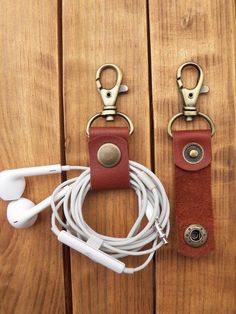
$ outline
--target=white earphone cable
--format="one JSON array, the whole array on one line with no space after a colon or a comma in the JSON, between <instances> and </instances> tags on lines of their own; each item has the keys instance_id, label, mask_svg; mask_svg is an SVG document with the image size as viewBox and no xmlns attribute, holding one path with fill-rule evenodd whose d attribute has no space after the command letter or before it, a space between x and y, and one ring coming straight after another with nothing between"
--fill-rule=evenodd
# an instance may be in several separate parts
<instances>
[{"instance_id":1,"label":"white earphone cable","mask_svg":"<svg viewBox=\"0 0 236 314\"><path fill-rule=\"evenodd\" d=\"M134 268L125 267L124 272L129 273L137 272L147 266L151 260L154 254L163 244L167 243L166 237L168 237L170 228L169 221L169 202L165 191L162 184L155 174L142 165L133 161L129 161L130 173L130 184L137 194L138 200L138 216L126 238L106 236L98 233L89 226L84 220L82 210L84 201L87 194L90 189L90 168L79 166L63 166L61 170L83 170L82 174L75 178L67 180L58 186L52 194L51 199L52 215L51 220L52 226L52 230L58 237L60 230L57 225L71 233L86 242L94 238L98 240L100 250L118 259L127 256L135 256L148 255L146 261L138 267ZM64 197L59 198L58 194L65 186L69 187L66 192ZM58 212L61 207L67 222L64 222ZM140 230L141 223L146 216L148 219L146 225Z\"/></svg>"}]
</instances>

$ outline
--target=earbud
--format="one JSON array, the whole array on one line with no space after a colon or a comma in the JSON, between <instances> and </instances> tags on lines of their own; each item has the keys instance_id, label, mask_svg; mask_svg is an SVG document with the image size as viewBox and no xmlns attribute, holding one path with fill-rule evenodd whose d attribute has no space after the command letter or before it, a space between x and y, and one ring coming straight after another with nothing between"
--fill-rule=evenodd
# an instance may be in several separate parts
<instances>
[{"instance_id":1,"label":"earbud","mask_svg":"<svg viewBox=\"0 0 236 314\"><path fill-rule=\"evenodd\" d=\"M56 165L42 166L37 167L23 168L7 170L0 172L0 198L6 201L19 199L22 195L24 191L25 187L25 178L23 177L32 176L43 175L47 175L55 173L60 173L64 171L70 170L70 166L62 166L59 164Z\"/></svg>"},{"instance_id":2,"label":"earbud","mask_svg":"<svg viewBox=\"0 0 236 314\"><path fill-rule=\"evenodd\" d=\"M36 221L39 213L45 209L50 205L51 200L51 196L50 196L45 199L36 205L31 201L30 200L25 198L21 198L17 200L15 200L9 203L7 209L7 217L8 221L13 227L18 229L31 227ZM69 188L70 187L66 186L57 194L56 200L58 200L63 197L65 195Z\"/></svg>"},{"instance_id":3,"label":"earbud","mask_svg":"<svg viewBox=\"0 0 236 314\"><path fill-rule=\"evenodd\" d=\"M37 219L38 215L36 214L37 215L32 214L32 216L26 220L22 219L22 217L27 216L32 213L32 207L33 209L35 205L33 202L26 198L20 198L20 199L10 202L7 208L7 218L9 223L15 228L26 228L30 227L34 224Z\"/></svg>"}]
</instances>

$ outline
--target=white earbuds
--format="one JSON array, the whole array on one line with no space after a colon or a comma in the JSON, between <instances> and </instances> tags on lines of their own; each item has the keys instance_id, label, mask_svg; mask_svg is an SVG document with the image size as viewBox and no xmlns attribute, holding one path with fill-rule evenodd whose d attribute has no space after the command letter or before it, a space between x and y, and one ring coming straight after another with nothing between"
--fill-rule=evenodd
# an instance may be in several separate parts
<instances>
[{"instance_id":1,"label":"white earbuds","mask_svg":"<svg viewBox=\"0 0 236 314\"><path fill-rule=\"evenodd\" d=\"M60 173L63 171L67 171L73 169L78 169L75 167L66 166L62 166L59 164L55 164L57 165L42 166L26 168L21 168L17 169L7 170L0 172L0 198L6 201L11 201L7 208L7 217L9 222L13 227L18 228L26 228L32 226L35 222L37 218L37 214L49 206L51 197L47 198L38 204L36 205L28 199L21 197L24 192L26 183L24 178L28 176L47 175L56 173ZM60 197L64 196L64 194L68 188L67 186L61 193Z\"/></svg>"},{"instance_id":2,"label":"white earbuds","mask_svg":"<svg viewBox=\"0 0 236 314\"><path fill-rule=\"evenodd\" d=\"M60 173L63 171L71 170L69 166L62 166L59 164L55 165L44 166L25 168L15 169L3 171L0 174L0 198L6 201L19 199L22 195L25 189L25 178L23 177L32 176L43 175L47 175L55 173Z\"/></svg>"},{"instance_id":3,"label":"white earbuds","mask_svg":"<svg viewBox=\"0 0 236 314\"><path fill-rule=\"evenodd\" d=\"M13 227L18 229L31 227L35 222L37 220L38 214L49 206L51 201L51 196L50 196L45 199L36 205L31 201L29 199L23 198L23 197L17 200L10 202L7 208L7 217L8 221ZM65 186L63 190L57 195L57 200L63 197L68 190L68 186Z\"/></svg>"}]
</instances>

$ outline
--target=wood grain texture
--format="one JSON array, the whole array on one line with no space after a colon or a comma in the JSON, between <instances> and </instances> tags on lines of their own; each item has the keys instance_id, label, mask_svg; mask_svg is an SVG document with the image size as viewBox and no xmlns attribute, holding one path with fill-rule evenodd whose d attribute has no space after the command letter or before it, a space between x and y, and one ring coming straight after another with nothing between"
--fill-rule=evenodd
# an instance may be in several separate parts
<instances>
[{"instance_id":1,"label":"wood grain texture","mask_svg":"<svg viewBox=\"0 0 236 314\"><path fill-rule=\"evenodd\" d=\"M87 139L85 133L86 124L89 117L102 110L102 103L95 85L95 76L97 68L105 63L116 63L124 72L123 82L129 86L129 92L125 95L119 96L117 104L119 111L125 112L133 120L135 127L135 133L130 139L130 158L149 166L150 160L148 77L146 10L146 1L78 1L63 1L63 43L65 128L66 138L66 155L67 163L88 165L88 156ZM75 252L71 252L72 293L73 297L73 313L153 313L153 269L151 265L143 271L132 276L115 274ZM137 205L133 192L116 191L110 192L91 193L87 198L84 210L86 221L99 232L110 235L124 236L132 225L137 214ZM133 259L124 260L130 266L139 264L141 260ZM111 125L124 125L122 121L117 119L116 123ZM111 77L110 71L105 79L108 84ZM97 125L104 125L100 120Z\"/></svg>"},{"instance_id":2,"label":"wood grain texture","mask_svg":"<svg viewBox=\"0 0 236 314\"><path fill-rule=\"evenodd\" d=\"M6 203L0 202L0 314L75 313L81 314L130 313L154 313L167 314L178 313L229 314L236 313L235 289L236 285L236 246L234 232L236 193L236 170L235 155L236 151L235 78L236 42L235 1L149 0L126 1L62 0L23 1L2 0L0 4L0 119L1 146L0 155L0 169L58 163L63 159L64 150L60 151L64 127L65 137L65 158L68 164L88 165L88 151L85 130L88 117L102 110L102 102L95 86L95 74L98 67L104 63L116 63L124 72L123 83L129 86L129 93L118 97L118 109L128 114L135 126L134 136L130 137L130 158L150 167L153 148L155 153L155 169L166 187L172 204L171 231L170 244L158 252L155 264L134 275L117 275L77 253L66 251L65 266L63 270L62 247L50 231L50 210L41 214L36 224L28 230L13 230L6 221ZM172 142L166 131L168 120L181 109L182 101L176 86L176 71L179 65L190 60L196 61L203 67L206 85L210 86L210 93L199 97L198 106L201 111L210 115L216 124L217 131L213 140L212 184L215 224L216 251L208 256L197 260L183 257L176 253L175 238ZM137 214L136 198L133 191L89 193L84 206L85 219L97 232L117 236L124 236L132 225ZM58 176L28 178L25 196L37 203L48 195L62 179ZM175 124L176 128L196 129L207 125L198 118L192 125L180 120ZM115 78L114 73L108 70L102 80L111 87L110 80ZM186 71L184 79L192 85L196 77L192 71ZM63 96L64 126L62 120L60 79L63 74ZM127 265L134 266L140 263L142 259L124 259ZM124 125L124 121L117 118L113 125ZM59 35L62 27L63 46ZM108 125L100 120L95 125ZM153 82L147 84L151 76Z\"/></svg>"},{"instance_id":3,"label":"wood grain texture","mask_svg":"<svg viewBox=\"0 0 236 314\"><path fill-rule=\"evenodd\" d=\"M0 169L60 163L60 138L59 105L57 16L57 1L16 1L2 0L0 6L0 47L1 55L0 68L1 72L0 89L0 112L1 122L0 126L1 140ZM50 231L50 211L42 213L33 227L25 230L14 230L8 223L6 219L6 203L1 202L0 225L0 314L21 313L64 313L64 289L62 249L57 240ZM60 181L60 176L36 177L27 179L27 189L24 196L36 202L46 198Z\"/></svg>"},{"instance_id":4,"label":"wood grain texture","mask_svg":"<svg viewBox=\"0 0 236 314\"><path fill-rule=\"evenodd\" d=\"M235 175L236 171L235 156L236 145L235 130L235 64L235 40L236 36L235 17L235 1L190 1L165 1L165 5L160 1L150 1L150 16L152 67L153 100L155 131L155 147L156 167L168 190L172 205L172 228L174 227L174 208L172 142L166 131L168 121L173 115L181 110L182 101L178 92L176 82L176 71L179 65L187 61L192 60L200 64L203 68L205 76L205 82L210 88L210 93L199 98L198 106L202 112L209 114L216 124L217 132L213 139L212 185L214 208L216 247L215 252L206 257L196 260L177 255L175 245L175 233L172 229L171 243L167 249L162 251L157 260L157 301L156 312L161 313L235 313L236 309L235 297L236 275L235 271L236 241L234 235L234 223L236 216L235 206L236 200L236 182ZM197 128L207 126L200 120L189 124L188 128ZM182 121L176 124L176 128L185 128L186 124Z\"/></svg>"}]
</instances>

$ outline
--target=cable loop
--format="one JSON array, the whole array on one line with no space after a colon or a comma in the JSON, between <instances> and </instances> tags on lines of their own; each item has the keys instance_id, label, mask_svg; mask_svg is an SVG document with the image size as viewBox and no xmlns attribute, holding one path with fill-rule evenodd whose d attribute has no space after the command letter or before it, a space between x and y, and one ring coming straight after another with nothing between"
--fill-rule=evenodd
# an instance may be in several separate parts
<instances>
[{"instance_id":1,"label":"cable loop","mask_svg":"<svg viewBox=\"0 0 236 314\"><path fill-rule=\"evenodd\" d=\"M127 256L135 256L148 255L144 263L135 268L125 267L124 273L131 273L139 271L148 265L154 254L162 245L167 243L167 238L170 230L169 217L170 210L169 203L166 193L162 184L155 174L142 165L133 161L129 161L130 173L130 184L136 193L138 200L138 215L134 223L126 237L113 237L100 234L94 230L85 222L82 209L85 198L90 189L90 168L83 167L84 172L80 176L66 181L59 185L54 191L51 198L52 215L51 219L52 227L52 231L58 236L61 230L57 227L64 229L86 242L92 237L96 237L101 245L99 249L104 252L118 259ZM66 186L69 187L67 193L58 201L56 201L58 193ZM59 214L61 208L67 222L64 222ZM141 229L141 224L144 219L147 224ZM78 165L73 169L82 169Z\"/></svg>"}]
</instances>

